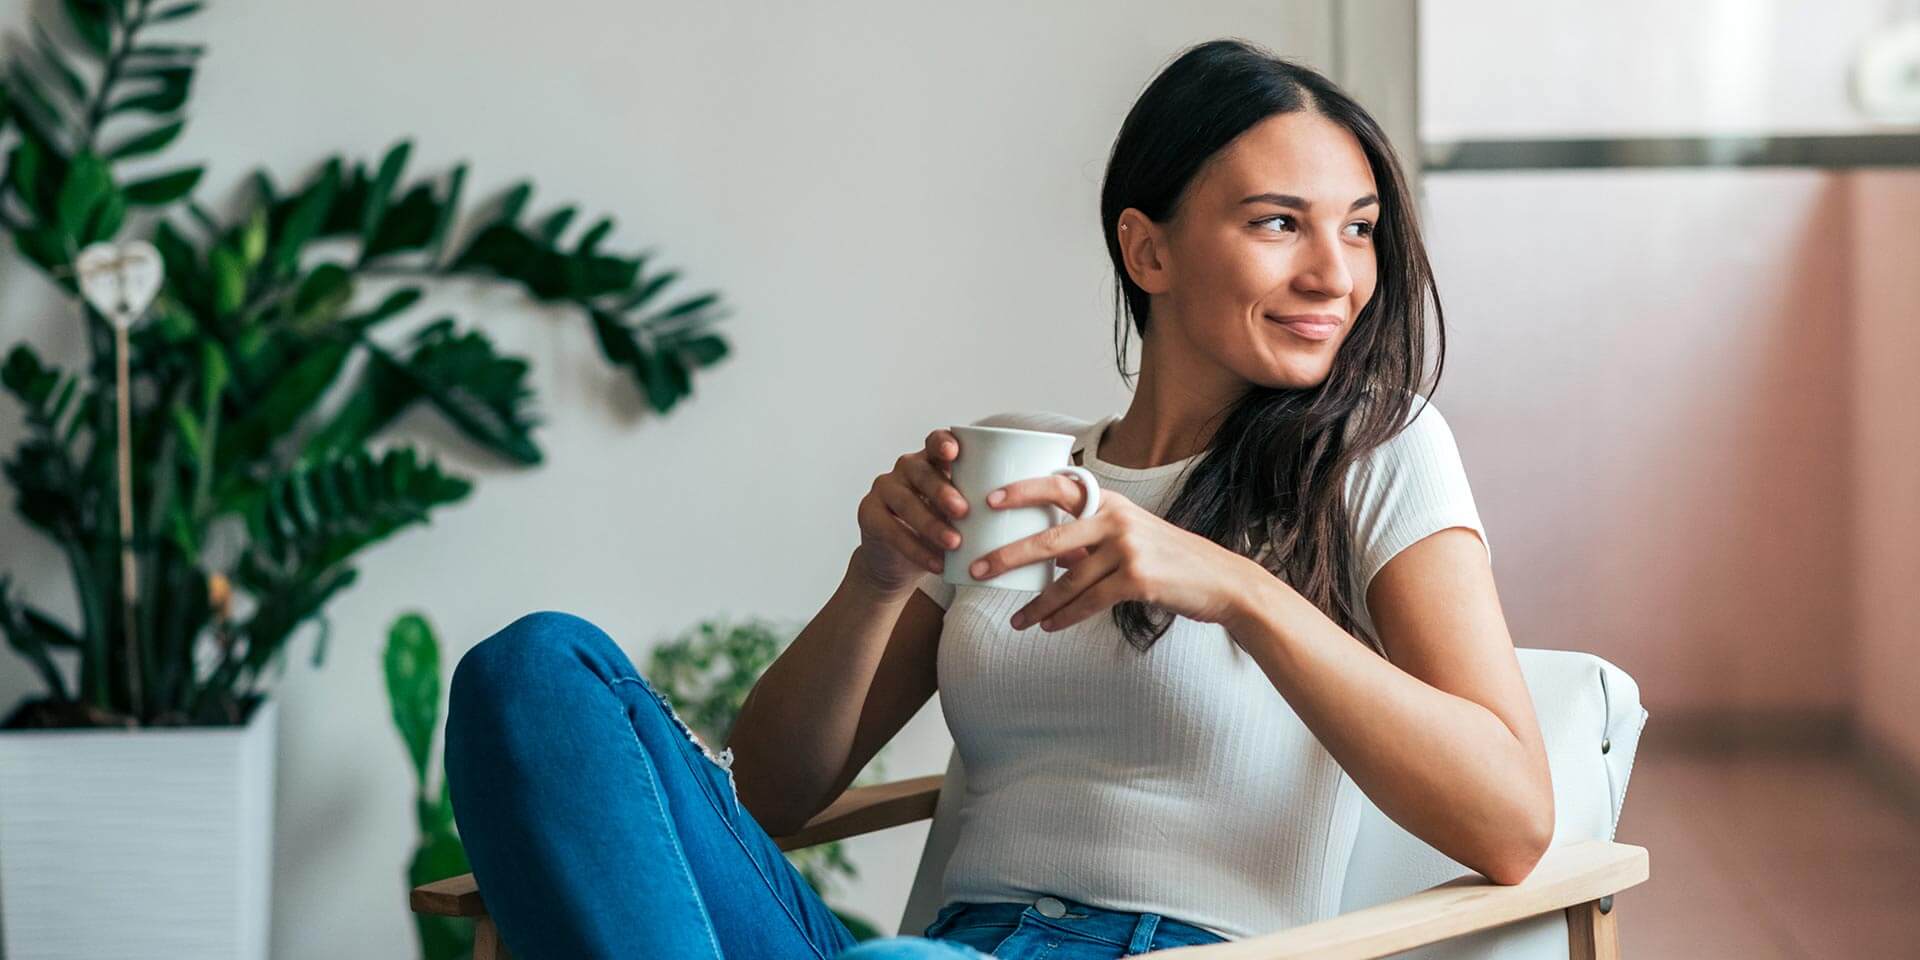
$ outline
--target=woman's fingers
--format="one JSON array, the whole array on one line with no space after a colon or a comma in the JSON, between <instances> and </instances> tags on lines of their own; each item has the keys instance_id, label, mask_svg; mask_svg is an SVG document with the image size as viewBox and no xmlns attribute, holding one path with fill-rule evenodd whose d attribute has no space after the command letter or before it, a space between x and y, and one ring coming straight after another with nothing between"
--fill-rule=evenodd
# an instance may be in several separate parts
<instances>
[{"instance_id":1,"label":"woman's fingers","mask_svg":"<svg viewBox=\"0 0 1920 960\"><path fill-rule=\"evenodd\" d=\"M952 462L958 456L958 440L949 429L941 428L930 432L926 439L925 452L930 460L944 465Z\"/></svg>"},{"instance_id":2,"label":"woman's fingers","mask_svg":"<svg viewBox=\"0 0 1920 960\"><path fill-rule=\"evenodd\" d=\"M880 497L868 499L875 514L868 525L869 529L895 552L916 566L936 572L944 572L944 556L929 546L905 521L895 514L888 500L887 492L891 485L882 485Z\"/></svg>"},{"instance_id":3,"label":"woman's fingers","mask_svg":"<svg viewBox=\"0 0 1920 960\"><path fill-rule=\"evenodd\" d=\"M909 526L930 546L944 550L958 545L959 533L932 510L911 487L903 483L890 483L882 488L882 498L894 515Z\"/></svg>"},{"instance_id":4,"label":"woman's fingers","mask_svg":"<svg viewBox=\"0 0 1920 960\"><path fill-rule=\"evenodd\" d=\"M963 495L940 470L926 461L916 458L909 458L909 462L903 465L909 481L917 493L928 503L937 506L946 517L960 517L966 514L968 505Z\"/></svg>"}]
</instances>

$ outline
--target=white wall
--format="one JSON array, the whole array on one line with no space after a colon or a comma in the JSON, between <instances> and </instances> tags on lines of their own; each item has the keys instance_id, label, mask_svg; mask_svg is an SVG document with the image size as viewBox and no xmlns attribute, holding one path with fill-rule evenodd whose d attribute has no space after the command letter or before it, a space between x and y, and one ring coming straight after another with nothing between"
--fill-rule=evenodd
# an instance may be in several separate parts
<instances>
[{"instance_id":1,"label":"white wall","mask_svg":"<svg viewBox=\"0 0 1920 960\"><path fill-rule=\"evenodd\" d=\"M1322 64L1330 23L1325 2L845 4L627 4L568 0L532 5L494 0L257 2L216 4L181 37L211 43L178 157L210 161L207 196L225 199L256 164L292 179L337 149L371 159L402 134L415 137L417 167L436 171L468 158L478 196L532 174L539 211L570 201L620 218L612 247L655 247L698 288L725 292L736 355L696 382L696 396L663 420L643 414L628 385L605 369L582 322L492 292L448 299L464 318L533 361L549 463L527 472L488 464L426 416L402 425L481 480L469 501L364 556L361 583L332 608L334 634L326 666L310 669L311 632L294 642L284 684L273 931L275 957L411 957L403 877L414 834L409 770L390 720L378 662L386 625L403 609L424 609L443 636L448 661L522 611L568 609L604 624L638 661L653 643L711 614L811 617L834 587L857 538L853 510L871 479L933 428L1009 408L1049 408L1090 416L1124 409L1128 395L1112 370L1109 270L1097 226L1097 191L1106 155L1125 110L1157 69L1188 43L1234 34ZM925 831L914 826L853 843L864 880L839 901L892 929ZM71 359L80 347L39 278L11 260L0 262L0 344L28 335L55 357ZM57 555L7 514L0 522L0 561L40 603L70 610ZM950 744L936 707L915 718L890 753L889 773L906 777L941 770ZM0 653L0 704L36 689L26 666ZM7 404L0 446L17 438L16 413ZM20 29L25 11L6 5L0 28Z\"/></svg>"}]
</instances>

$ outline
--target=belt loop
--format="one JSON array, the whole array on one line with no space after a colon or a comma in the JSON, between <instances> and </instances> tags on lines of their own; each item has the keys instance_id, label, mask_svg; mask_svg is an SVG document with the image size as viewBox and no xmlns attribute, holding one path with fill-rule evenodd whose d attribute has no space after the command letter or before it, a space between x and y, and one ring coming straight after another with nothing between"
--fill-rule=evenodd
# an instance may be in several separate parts
<instances>
[{"instance_id":1,"label":"belt loop","mask_svg":"<svg viewBox=\"0 0 1920 960\"><path fill-rule=\"evenodd\" d=\"M1138 916L1128 948L1126 956L1131 956L1148 953L1151 948L1155 933L1161 916L1155 913L1143 913Z\"/></svg>"}]
</instances>

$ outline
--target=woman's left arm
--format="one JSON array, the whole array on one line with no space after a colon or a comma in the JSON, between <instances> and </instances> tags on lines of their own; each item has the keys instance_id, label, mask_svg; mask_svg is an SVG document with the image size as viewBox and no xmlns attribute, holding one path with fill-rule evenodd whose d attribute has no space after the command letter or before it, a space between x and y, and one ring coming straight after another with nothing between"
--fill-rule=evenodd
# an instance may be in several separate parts
<instances>
[{"instance_id":1,"label":"woman's left arm","mask_svg":"<svg viewBox=\"0 0 1920 960\"><path fill-rule=\"evenodd\" d=\"M1285 582L1245 557L1244 581L1221 623L1258 664L1313 733L1382 812L1431 846L1499 884L1520 883L1544 854L1554 830L1554 804L1544 743L1500 606L1486 550L1473 530L1450 526L1398 552L1374 577L1365 600L1391 662L1373 653Z\"/></svg>"},{"instance_id":2,"label":"woman's left arm","mask_svg":"<svg viewBox=\"0 0 1920 960\"><path fill-rule=\"evenodd\" d=\"M1474 531L1458 526L1442 529L1398 551L1374 576L1365 601L1392 662L1375 654L1290 586L1255 561L1171 524L1115 492L1104 491L1099 511L990 550L971 570L976 579L1052 557L1068 570L1011 617L1012 628L1060 629L1099 614L1124 600L1141 600L1203 622L1219 623L1250 654L1314 735L1383 813L1441 852L1499 884L1519 883L1530 873L1550 843L1554 824L1553 796L1543 740L1494 589L1489 554ZM1013 482L987 498L993 510L1049 503L1077 516L1087 499L1075 480L1054 475Z\"/></svg>"}]
</instances>

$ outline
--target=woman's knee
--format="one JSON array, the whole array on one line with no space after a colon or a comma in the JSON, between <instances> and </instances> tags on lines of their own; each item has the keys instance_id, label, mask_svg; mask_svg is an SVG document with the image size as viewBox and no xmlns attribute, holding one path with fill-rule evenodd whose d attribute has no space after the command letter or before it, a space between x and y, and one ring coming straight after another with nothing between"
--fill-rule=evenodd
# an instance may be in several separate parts
<instances>
[{"instance_id":1,"label":"woman's knee","mask_svg":"<svg viewBox=\"0 0 1920 960\"><path fill-rule=\"evenodd\" d=\"M530 678L540 676L556 668L564 669L624 656L604 630L578 615L556 611L539 611L523 615L474 646L461 657L450 680L449 699L471 700L476 697L488 701L512 690L528 688Z\"/></svg>"},{"instance_id":2,"label":"woman's knee","mask_svg":"<svg viewBox=\"0 0 1920 960\"><path fill-rule=\"evenodd\" d=\"M990 956L965 945L949 941L913 936L895 936L865 941L839 954L835 960L979 960Z\"/></svg>"}]
</instances>

